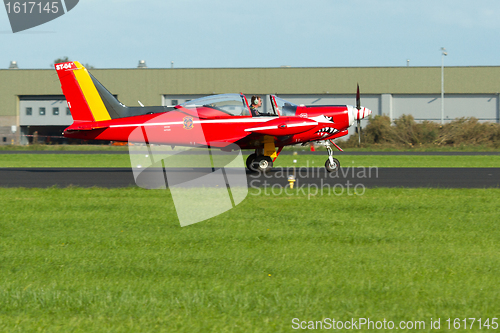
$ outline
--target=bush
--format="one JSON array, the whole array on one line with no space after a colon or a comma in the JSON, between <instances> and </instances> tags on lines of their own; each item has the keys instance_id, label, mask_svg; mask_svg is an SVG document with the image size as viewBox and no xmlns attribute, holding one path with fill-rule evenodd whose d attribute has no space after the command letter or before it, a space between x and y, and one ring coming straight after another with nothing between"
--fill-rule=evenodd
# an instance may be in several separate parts
<instances>
[{"instance_id":1,"label":"bush","mask_svg":"<svg viewBox=\"0 0 500 333\"><path fill-rule=\"evenodd\" d=\"M439 136L434 142L438 145L451 145L455 146L460 145L481 145L498 147L500 143L499 137L500 135L500 128L499 124L491 123L481 123L475 118L461 118L444 125Z\"/></svg>"}]
</instances>

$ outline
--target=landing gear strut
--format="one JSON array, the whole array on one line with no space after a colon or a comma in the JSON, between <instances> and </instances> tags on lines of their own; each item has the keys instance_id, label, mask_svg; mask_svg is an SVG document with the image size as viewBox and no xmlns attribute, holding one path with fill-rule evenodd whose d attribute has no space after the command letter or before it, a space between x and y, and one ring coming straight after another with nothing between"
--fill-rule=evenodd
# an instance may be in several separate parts
<instances>
[{"instance_id":1,"label":"landing gear strut","mask_svg":"<svg viewBox=\"0 0 500 333\"><path fill-rule=\"evenodd\" d=\"M276 152L274 137L266 135L262 139L263 147L255 149L255 153L249 155L246 161L246 166L250 171L259 172L268 172L272 170L274 161L281 151L282 147L279 148L278 152Z\"/></svg>"},{"instance_id":2,"label":"landing gear strut","mask_svg":"<svg viewBox=\"0 0 500 333\"><path fill-rule=\"evenodd\" d=\"M328 158L325 163L325 167L328 172L334 172L339 170L340 166L340 162L336 159L333 156L333 151L332 149L329 141L324 141L324 144L327 150L328 154ZM334 144L337 148L339 147Z\"/></svg>"}]
</instances>

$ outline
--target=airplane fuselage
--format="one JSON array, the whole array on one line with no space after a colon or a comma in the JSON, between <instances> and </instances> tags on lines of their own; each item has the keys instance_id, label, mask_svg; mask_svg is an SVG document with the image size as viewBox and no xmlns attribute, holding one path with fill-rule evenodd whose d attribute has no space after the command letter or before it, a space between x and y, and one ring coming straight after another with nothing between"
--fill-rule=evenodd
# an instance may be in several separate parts
<instances>
[{"instance_id":1,"label":"airplane fuselage","mask_svg":"<svg viewBox=\"0 0 500 333\"><path fill-rule=\"evenodd\" d=\"M347 134L347 129L353 123L352 107L346 106L297 106L295 116L262 116L258 117L221 115L210 119L199 118L179 109L162 113L142 115L96 122L76 122L64 131L65 137L89 140L99 140L133 142L140 142L144 140L141 135L135 136L135 129L141 127L146 132L149 143L182 146L205 146L220 147L226 143L232 143L237 142L242 149L254 149L262 147L261 136L245 130L252 128L256 128L273 120L275 124L275 131L262 131L264 135L271 135L276 138L275 145L279 147L313 141L338 138ZM304 131L290 134L291 125L302 120L309 120L308 127L304 126Z\"/></svg>"}]
</instances>

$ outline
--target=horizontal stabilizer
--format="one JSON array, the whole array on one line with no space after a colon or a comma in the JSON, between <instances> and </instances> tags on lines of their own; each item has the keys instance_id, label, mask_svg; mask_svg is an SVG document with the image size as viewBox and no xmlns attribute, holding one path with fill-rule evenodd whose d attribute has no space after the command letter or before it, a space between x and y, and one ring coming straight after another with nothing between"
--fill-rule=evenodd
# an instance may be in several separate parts
<instances>
[{"instance_id":1,"label":"horizontal stabilizer","mask_svg":"<svg viewBox=\"0 0 500 333\"><path fill-rule=\"evenodd\" d=\"M110 126L103 126L93 122L81 122L77 123L73 123L70 127L66 128L65 132L66 131L88 131L102 129L108 128Z\"/></svg>"}]
</instances>

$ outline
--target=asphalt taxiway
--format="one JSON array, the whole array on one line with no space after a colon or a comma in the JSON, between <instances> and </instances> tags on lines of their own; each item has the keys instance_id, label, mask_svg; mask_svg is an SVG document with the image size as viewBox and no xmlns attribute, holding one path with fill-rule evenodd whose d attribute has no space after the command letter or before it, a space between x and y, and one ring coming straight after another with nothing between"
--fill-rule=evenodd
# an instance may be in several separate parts
<instances>
[{"instance_id":1,"label":"asphalt taxiway","mask_svg":"<svg viewBox=\"0 0 500 333\"><path fill-rule=\"evenodd\" d=\"M229 179L231 185L241 186L247 184L252 187L286 186L288 182L288 176L295 174L297 181L294 185L303 186L333 187L338 184L342 186L354 186L361 184L365 187L403 187L416 188L420 187L437 188L500 188L500 168L348 168L343 168L335 173L327 173L324 168L276 168L268 174L256 173L240 170L225 169L224 174L225 180ZM0 187L19 187L36 188L77 186L82 187L95 187L115 188L137 186L135 181L134 174L130 168L0 168ZM167 169L167 176L163 169L148 169L139 175L138 180L142 185L150 183L150 187L166 184L167 187L182 184L195 184L190 186L216 186L220 180L210 169L196 168L184 168L182 169Z\"/></svg>"}]
</instances>

